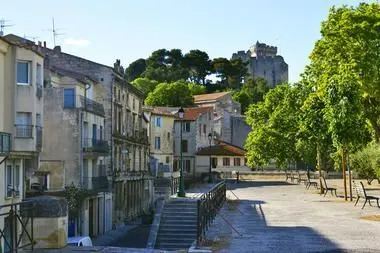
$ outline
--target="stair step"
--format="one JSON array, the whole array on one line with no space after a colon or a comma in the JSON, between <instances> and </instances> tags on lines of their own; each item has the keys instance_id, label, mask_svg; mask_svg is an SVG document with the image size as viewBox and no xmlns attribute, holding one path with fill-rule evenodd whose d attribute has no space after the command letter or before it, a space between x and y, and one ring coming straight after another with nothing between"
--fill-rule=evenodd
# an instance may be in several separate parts
<instances>
[{"instance_id":1,"label":"stair step","mask_svg":"<svg viewBox=\"0 0 380 253\"><path fill-rule=\"evenodd\" d=\"M187 232L178 232L174 233L171 231L160 231L162 232L157 235L157 238L164 237L172 238L173 237L184 238L182 237L189 238L195 238L196 236L196 231L194 232L189 233Z\"/></svg>"},{"instance_id":2,"label":"stair step","mask_svg":"<svg viewBox=\"0 0 380 253\"><path fill-rule=\"evenodd\" d=\"M158 243L157 248L162 249L186 249L190 247L192 243L188 244L190 243L182 243L178 242L178 243L165 242L163 243Z\"/></svg>"},{"instance_id":3,"label":"stair step","mask_svg":"<svg viewBox=\"0 0 380 253\"><path fill-rule=\"evenodd\" d=\"M197 232L197 228L195 227L174 227L170 226L166 227L162 227L160 226L159 230L158 235L163 232L181 233L195 233Z\"/></svg>"}]
</instances>

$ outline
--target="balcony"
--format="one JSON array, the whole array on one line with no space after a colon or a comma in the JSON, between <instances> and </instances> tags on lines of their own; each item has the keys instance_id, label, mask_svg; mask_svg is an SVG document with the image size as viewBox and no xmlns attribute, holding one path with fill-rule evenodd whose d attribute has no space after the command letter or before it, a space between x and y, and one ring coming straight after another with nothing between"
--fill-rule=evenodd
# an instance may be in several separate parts
<instances>
[{"instance_id":1,"label":"balcony","mask_svg":"<svg viewBox=\"0 0 380 253\"><path fill-rule=\"evenodd\" d=\"M11 134L3 132L0 132L0 154L2 154L9 153L11 149Z\"/></svg>"},{"instance_id":2,"label":"balcony","mask_svg":"<svg viewBox=\"0 0 380 253\"><path fill-rule=\"evenodd\" d=\"M76 108L80 108L84 109L84 110L103 117L105 116L105 113L103 105L91 99L78 95L79 96L73 95L64 95L64 108L71 109Z\"/></svg>"},{"instance_id":3,"label":"balcony","mask_svg":"<svg viewBox=\"0 0 380 253\"><path fill-rule=\"evenodd\" d=\"M33 125L15 125L16 129L16 138L32 138L33 136Z\"/></svg>"},{"instance_id":4,"label":"balcony","mask_svg":"<svg viewBox=\"0 0 380 253\"><path fill-rule=\"evenodd\" d=\"M39 151L41 151L42 145L43 131L41 126L36 126L36 149Z\"/></svg>"},{"instance_id":5,"label":"balcony","mask_svg":"<svg viewBox=\"0 0 380 253\"><path fill-rule=\"evenodd\" d=\"M101 176L97 177L84 177L83 180L83 188L88 189L86 190L104 191L108 191L108 180L107 176Z\"/></svg>"},{"instance_id":6,"label":"balcony","mask_svg":"<svg viewBox=\"0 0 380 253\"><path fill-rule=\"evenodd\" d=\"M108 153L109 149L107 141L90 138L84 138L82 144L83 151L86 152L105 153L105 154Z\"/></svg>"}]
</instances>

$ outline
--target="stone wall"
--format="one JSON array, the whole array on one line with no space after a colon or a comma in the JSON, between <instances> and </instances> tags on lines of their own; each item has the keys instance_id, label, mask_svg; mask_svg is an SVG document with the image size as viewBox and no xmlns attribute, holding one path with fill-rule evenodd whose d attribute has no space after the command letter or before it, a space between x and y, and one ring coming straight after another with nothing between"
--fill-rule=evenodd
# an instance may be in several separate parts
<instances>
[{"instance_id":1,"label":"stone wall","mask_svg":"<svg viewBox=\"0 0 380 253\"><path fill-rule=\"evenodd\" d=\"M251 127L246 123L245 118L246 117L238 116L231 116L231 143L232 144L239 147L244 148L248 135L251 130Z\"/></svg>"}]
</instances>

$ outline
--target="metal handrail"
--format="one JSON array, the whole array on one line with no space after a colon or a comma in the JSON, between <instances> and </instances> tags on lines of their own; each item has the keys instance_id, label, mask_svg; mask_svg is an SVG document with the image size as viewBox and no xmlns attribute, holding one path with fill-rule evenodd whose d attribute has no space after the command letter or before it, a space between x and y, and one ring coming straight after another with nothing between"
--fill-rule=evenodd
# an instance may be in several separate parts
<instances>
[{"instance_id":1,"label":"metal handrail","mask_svg":"<svg viewBox=\"0 0 380 253\"><path fill-rule=\"evenodd\" d=\"M17 124L15 125L16 129L16 135L15 137L32 138L33 136L33 129L34 125L27 125Z\"/></svg>"},{"instance_id":2,"label":"metal handrail","mask_svg":"<svg viewBox=\"0 0 380 253\"><path fill-rule=\"evenodd\" d=\"M203 194L197 202L197 246L201 243L205 237L205 233L217 214L219 210L222 206L226 199L226 184L224 180L217 184L208 192Z\"/></svg>"}]
</instances>

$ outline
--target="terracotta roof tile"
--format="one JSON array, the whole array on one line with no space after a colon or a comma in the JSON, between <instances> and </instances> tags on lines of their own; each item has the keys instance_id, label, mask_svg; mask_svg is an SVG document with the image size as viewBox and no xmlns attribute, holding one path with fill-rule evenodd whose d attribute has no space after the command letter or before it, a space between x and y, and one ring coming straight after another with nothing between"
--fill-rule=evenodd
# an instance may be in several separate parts
<instances>
[{"instance_id":1,"label":"terracotta roof tile","mask_svg":"<svg viewBox=\"0 0 380 253\"><path fill-rule=\"evenodd\" d=\"M199 150L196 154L196 155L205 156L215 155L234 156L244 156L247 152L243 149L233 145L226 142L220 141L217 140L215 145L210 147L206 147Z\"/></svg>"},{"instance_id":2,"label":"terracotta roof tile","mask_svg":"<svg viewBox=\"0 0 380 253\"><path fill-rule=\"evenodd\" d=\"M195 107L191 108L184 108L184 120L194 121L197 120L200 115L206 112L212 111L213 109L213 107Z\"/></svg>"},{"instance_id":3,"label":"terracotta roof tile","mask_svg":"<svg viewBox=\"0 0 380 253\"><path fill-rule=\"evenodd\" d=\"M194 98L195 103L203 102L205 101L216 100L228 94L230 94L230 92L216 92L218 93L214 93L199 95L195 95Z\"/></svg>"}]
</instances>

